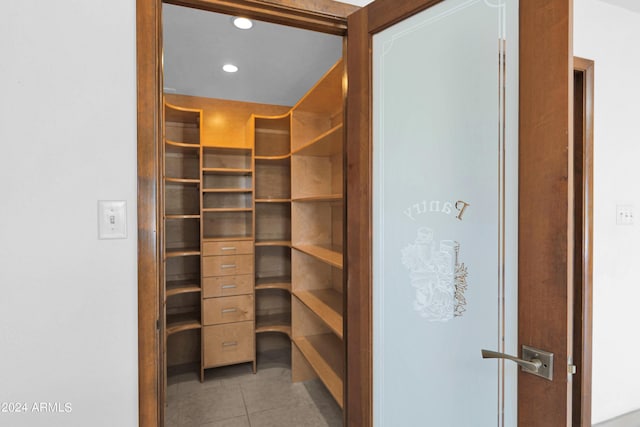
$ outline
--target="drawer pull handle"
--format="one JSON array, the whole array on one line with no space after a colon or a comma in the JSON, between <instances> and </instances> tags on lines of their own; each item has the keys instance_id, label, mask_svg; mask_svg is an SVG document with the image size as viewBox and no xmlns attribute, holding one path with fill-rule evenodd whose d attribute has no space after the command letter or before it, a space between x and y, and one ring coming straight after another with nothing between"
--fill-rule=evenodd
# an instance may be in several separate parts
<instances>
[{"instance_id":1,"label":"drawer pull handle","mask_svg":"<svg viewBox=\"0 0 640 427\"><path fill-rule=\"evenodd\" d=\"M223 251L227 251L236 250L236 247L222 247L221 250Z\"/></svg>"},{"instance_id":2,"label":"drawer pull handle","mask_svg":"<svg viewBox=\"0 0 640 427\"><path fill-rule=\"evenodd\" d=\"M222 313L229 313L236 312L237 310L237 308L226 308L228 309L224 309L223 308Z\"/></svg>"},{"instance_id":3,"label":"drawer pull handle","mask_svg":"<svg viewBox=\"0 0 640 427\"><path fill-rule=\"evenodd\" d=\"M234 284L230 284L228 285L224 285L223 284L222 289L232 289L238 287Z\"/></svg>"},{"instance_id":4,"label":"drawer pull handle","mask_svg":"<svg viewBox=\"0 0 640 427\"><path fill-rule=\"evenodd\" d=\"M222 269L235 268L236 268L236 264L222 264L221 267Z\"/></svg>"},{"instance_id":5,"label":"drawer pull handle","mask_svg":"<svg viewBox=\"0 0 640 427\"><path fill-rule=\"evenodd\" d=\"M238 342L236 341L231 341L227 342L223 342L223 347L227 347L236 346L238 345Z\"/></svg>"}]
</instances>

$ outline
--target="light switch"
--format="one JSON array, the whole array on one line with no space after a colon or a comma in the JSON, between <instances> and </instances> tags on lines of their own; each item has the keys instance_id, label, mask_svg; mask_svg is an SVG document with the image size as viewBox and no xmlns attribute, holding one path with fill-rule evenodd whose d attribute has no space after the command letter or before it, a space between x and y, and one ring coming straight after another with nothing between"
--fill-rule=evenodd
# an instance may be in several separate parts
<instances>
[{"instance_id":1,"label":"light switch","mask_svg":"<svg viewBox=\"0 0 640 427\"><path fill-rule=\"evenodd\" d=\"M98 213L99 239L124 239L127 237L126 222L126 201L98 201Z\"/></svg>"},{"instance_id":2,"label":"light switch","mask_svg":"<svg viewBox=\"0 0 640 427\"><path fill-rule=\"evenodd\" d=\"M616 225L634 225L634 210L632 205L616 205Z\"/></svg>"}]
</instances>

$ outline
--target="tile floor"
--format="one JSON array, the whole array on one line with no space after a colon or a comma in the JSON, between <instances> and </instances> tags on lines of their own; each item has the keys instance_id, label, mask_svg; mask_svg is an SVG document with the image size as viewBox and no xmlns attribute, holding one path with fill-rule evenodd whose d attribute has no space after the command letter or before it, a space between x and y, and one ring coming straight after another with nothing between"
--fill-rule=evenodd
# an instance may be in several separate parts
<instances>
[{"instance_id":1,"label":"tile floor","mask_svg":"<svg viewBox=\"0 0 640 427\"><path fill-rule=\"evenodd\" d=\"M290 350L259 353L257 374L251 372L251 363L207 370L203 384L199 380L199 374L195 371L169 376L167 390L167 406L165 412L165 427L335 427L342 426L342 411L319 380L297 383L291 383Z\"/></svg>"}]
</instances>

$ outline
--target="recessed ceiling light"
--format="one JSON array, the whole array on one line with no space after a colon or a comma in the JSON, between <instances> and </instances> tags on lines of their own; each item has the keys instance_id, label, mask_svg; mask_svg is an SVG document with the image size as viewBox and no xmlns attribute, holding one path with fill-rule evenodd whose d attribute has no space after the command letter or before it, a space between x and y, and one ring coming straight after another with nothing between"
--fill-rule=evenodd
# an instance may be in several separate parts
<instances>
[{"instance_id":1,"label":"recessed ceiling light","mask_svg":"<svg viewBox=\"0 0 640 427\"><path fill-rule=\"evenodd\" d=\"M250 20L246 18L240 17L237 17L233 18L233 25L240 29L248 29L252 28L253 24L254 23Z\"/></svg>"},{"instance_id":2,"label":"recessed ceiling light","mask_svg":"<svg viewBox=\"0 0 640 427\"><path fill-rule=\"evenodd\" d=\"M222 67L224 71L230 73L234 73L238 71L238 67L232 64L226 64Z\"/></svg>"}]
</instances>

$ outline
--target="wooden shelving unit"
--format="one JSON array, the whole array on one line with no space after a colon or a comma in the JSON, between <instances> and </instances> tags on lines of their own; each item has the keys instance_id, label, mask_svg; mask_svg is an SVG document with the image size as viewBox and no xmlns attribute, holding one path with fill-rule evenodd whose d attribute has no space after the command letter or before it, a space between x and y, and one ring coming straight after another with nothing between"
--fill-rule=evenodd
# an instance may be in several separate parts
<instances>
[{"instance_id":1,"label":"wooden shelving unit","mask_svg":"<svg viewBox=\"0 0 640 427\"><path fill-rule=\"evenodd\" d=\"M163 179L161 189L163 196L163 269L162 294L164 309L163 329L164 333L163 342L165 367L172 364L178 364L193 358L195 352L199 352L199 333L201 328L200 297L201 290L200 269L201 238L200 219L200 144L202 113L199 109L183 108L165 103L164 108L163 145L162 149L163 171ZM168 345L169 337L179 345Z\"/></svg>"},{"instance_id":2,"label":"wooden shelving unit","mask_svg":"<svg viewBox=\"0 0 640 427\"><path fill-rule=\"evenodd\" d=\"M341 407L343 403L344 355L343 324L344 277L343 273L344 199L344 150L342 62L338 62L292 110L291 148L291 172L292 274L292 375L294 381L303 381L316 377L321 380Z\"/></svg>"},{"instance_id":3,"label":"wooden shelving unit","mask_svg":"<svg viewBox=\"0 0 640 427\"><path fill-rule=\"evenodd\" d=\"M202 340L201 379L203 381L205 369L244 362L252 362L255 373L255 349L254 254L254 181L252 165L253 149L244 147L234 148L223 148L215 146L202 146L201 159L202 201L201 205L202 251Z\"/></svg>"},{"instance_id":4,"label":"wooden shelving unit","mask_svg":"<svg viewBox=\"0 0 640 427\"><path fill-rule=\"evenodd\" d=\"M255 203L256 299L256 333L279 333L291 337L291 209L291 181L290 114L274 117L252 116L247 127L250 131L254 146L254 161L256 197Z\"/></svg>"}]
</instances>

